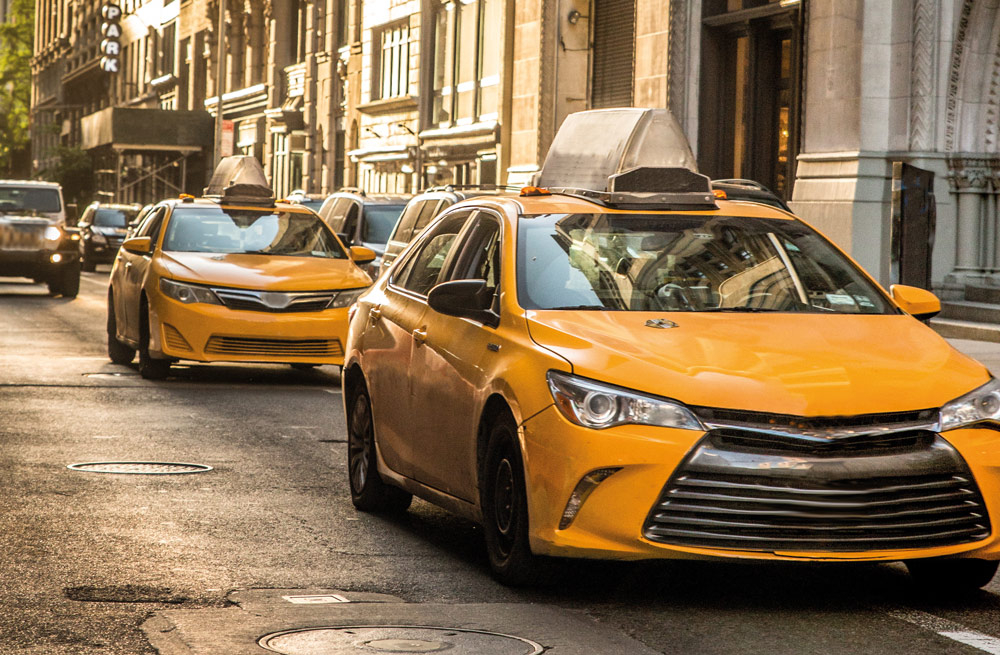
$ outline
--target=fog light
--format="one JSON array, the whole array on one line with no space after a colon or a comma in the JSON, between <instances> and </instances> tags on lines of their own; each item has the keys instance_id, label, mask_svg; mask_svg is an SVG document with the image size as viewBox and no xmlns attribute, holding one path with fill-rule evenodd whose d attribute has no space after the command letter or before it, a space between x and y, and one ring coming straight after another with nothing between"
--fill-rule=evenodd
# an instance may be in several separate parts
<instances>
[{"instance_id":1,"label":"fog light","mask_svg":"<svg viewBox=\"0 0 1000 655\"><path fill-rule=\"evenodd\" d=\"M60 253L55 253L50 256L50 261L53 263L59 263L62 261L63 257Z\"/></svg>"},{"instance_id":2,"label":"fog light","mask_svg":"<svg viewBox=\"0 0 1000 655\"><path fill-rule=\"evenodd\" d=\"M574 489L566 506L559 525L560 530L568 528L575 518L585 501L598 485L617 471L621 470L621 466L594 470L583 477Z\"/></svg>"}]
</instances>

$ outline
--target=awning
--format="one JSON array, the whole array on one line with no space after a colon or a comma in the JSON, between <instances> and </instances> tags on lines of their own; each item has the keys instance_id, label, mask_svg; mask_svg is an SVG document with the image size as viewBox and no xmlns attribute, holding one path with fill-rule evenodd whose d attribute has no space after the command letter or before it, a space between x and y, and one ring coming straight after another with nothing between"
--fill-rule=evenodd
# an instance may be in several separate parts
<instances>
[{"instance_id":1,"label":"awning","mask_svg":"<svg viewBox=\"0 0 1000 655\"><path fill-rule=\"evenodd\" d=\"M110 107L81 118L82 135L81 145L85 150L105 146L111 146L116 149L188 152L195 152L213 144L213 120L209 112L115 107Z\"/></svg>"}]
</instances>

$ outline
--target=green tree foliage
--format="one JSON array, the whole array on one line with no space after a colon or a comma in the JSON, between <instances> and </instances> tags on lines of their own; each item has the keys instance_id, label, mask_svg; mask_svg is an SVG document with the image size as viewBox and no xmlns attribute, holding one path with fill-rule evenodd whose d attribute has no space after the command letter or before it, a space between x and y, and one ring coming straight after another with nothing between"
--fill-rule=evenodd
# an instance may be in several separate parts
<instances>
[{"instance_id":1,"label":"green tree foliage","mask_svg":"<svg viewBox=\"0 0 1000 655\"><path fill-rule=\"evenodd\" d=\"M12 0L7 22L0 25L0 174L7 176L27 173L25 167L30 157L29 117L31 94L31 63L34 28L34 0Z\"/></svg>"},{"instance_id":2,"label":"green tree foliage","mask_svg":"<svg viewBox=\"0 0 1000 655\"><path fill-rule=\"evenodd\" d=\"M41 179L56 182L62 186L64 197L67 203L74 203L81 207L89 202L94 190L93 185L94 181L93 162L88 152L80 148L64 146L58 146L48 153L56 162L54 166L41 172Z\"/></svg>"}]
</instances>

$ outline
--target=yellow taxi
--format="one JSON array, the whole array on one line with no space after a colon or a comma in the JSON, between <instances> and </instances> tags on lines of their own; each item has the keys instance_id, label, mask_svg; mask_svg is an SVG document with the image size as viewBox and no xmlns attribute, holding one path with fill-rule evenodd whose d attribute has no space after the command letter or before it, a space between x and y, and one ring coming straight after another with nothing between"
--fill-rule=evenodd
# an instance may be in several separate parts
<instances>
[{"instance_id":1,"label":"yellow taxi","mask_svg":"<svg viewBox=\"0 0 1000 655\"><path fill-rule=\"evenodd\" d=\"M895 285L888 293L825 237L790 213L763 204L716 199L686 147L667 148L680 131L663 110L606 110L570 115L556 138L537 183L517 196L486 197L455 204L430 225L352 308L344 374L349 480L353 503L363 511L405 511L413 494L482 524L491 568L498 579L515 585L532 581L549 556L630 560L661 558L734 558L789 561L904 561L917 581L961 592L987 584L996 572L1000 540L991 518L1000 516L1000 386L983 366L958 352L922 322L941 308L931 292Z\"/></svg>"},{"instance_id":2,"label":"yellow taxi","mask_svg":"<svg viewBox=\"0 0 1000 655\"><path fill-rule=\"evenodd\" d=\"M375 252L359 246L348 250L314 212L298 205L276 201L257 162L249 156L224 159L202 199L187 196L162 202L148 213L133 237L125 240L113 264L108 297L108 353L112 363L127 364L139 353L139 370L144 379L166 378L173 361L286 363L299 367L343 364L348 308L372 281L357 265L374 260Z\"/></svg>"}]
</instances>

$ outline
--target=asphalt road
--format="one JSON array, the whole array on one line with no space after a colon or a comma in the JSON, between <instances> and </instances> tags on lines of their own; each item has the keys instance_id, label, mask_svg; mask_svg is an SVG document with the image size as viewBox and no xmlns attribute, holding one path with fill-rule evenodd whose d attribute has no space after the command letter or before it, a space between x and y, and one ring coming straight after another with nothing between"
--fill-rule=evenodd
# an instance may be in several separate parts
<instances>
[{"instance_id":1,"label":"asphalt road","mask_svg":"<svg viewBox=\"0 0 1000 655\"><path fill-rule=\"evenodd\" d=\"M539 644L555 655L595 653L925 654L1000 652L1000 578L974 597L954 602L919 595L899 565L766 565L747 563L571 564L548 585L528 590L507 589L489 578L479 528L418 500L405 517L393 520L356 513L350 504L345 475L346 450L338 372L330 366L303 373L284 366L191 365L163 382L144 382L132 367L110 365L105 355L106 267L83 276L80 296L72 301L48 297L43 286L0 279L0 654L268 653L256 641L274 633L308 627L399 624L496 631ZM66 466L100 460L206 464L212 471L185 475L117 475L74 471ZM373 644L341 650L320 644L330 630L307 643L288 636L266 642L285 653L380 652Z\"/></svg>"}]
</instances>

